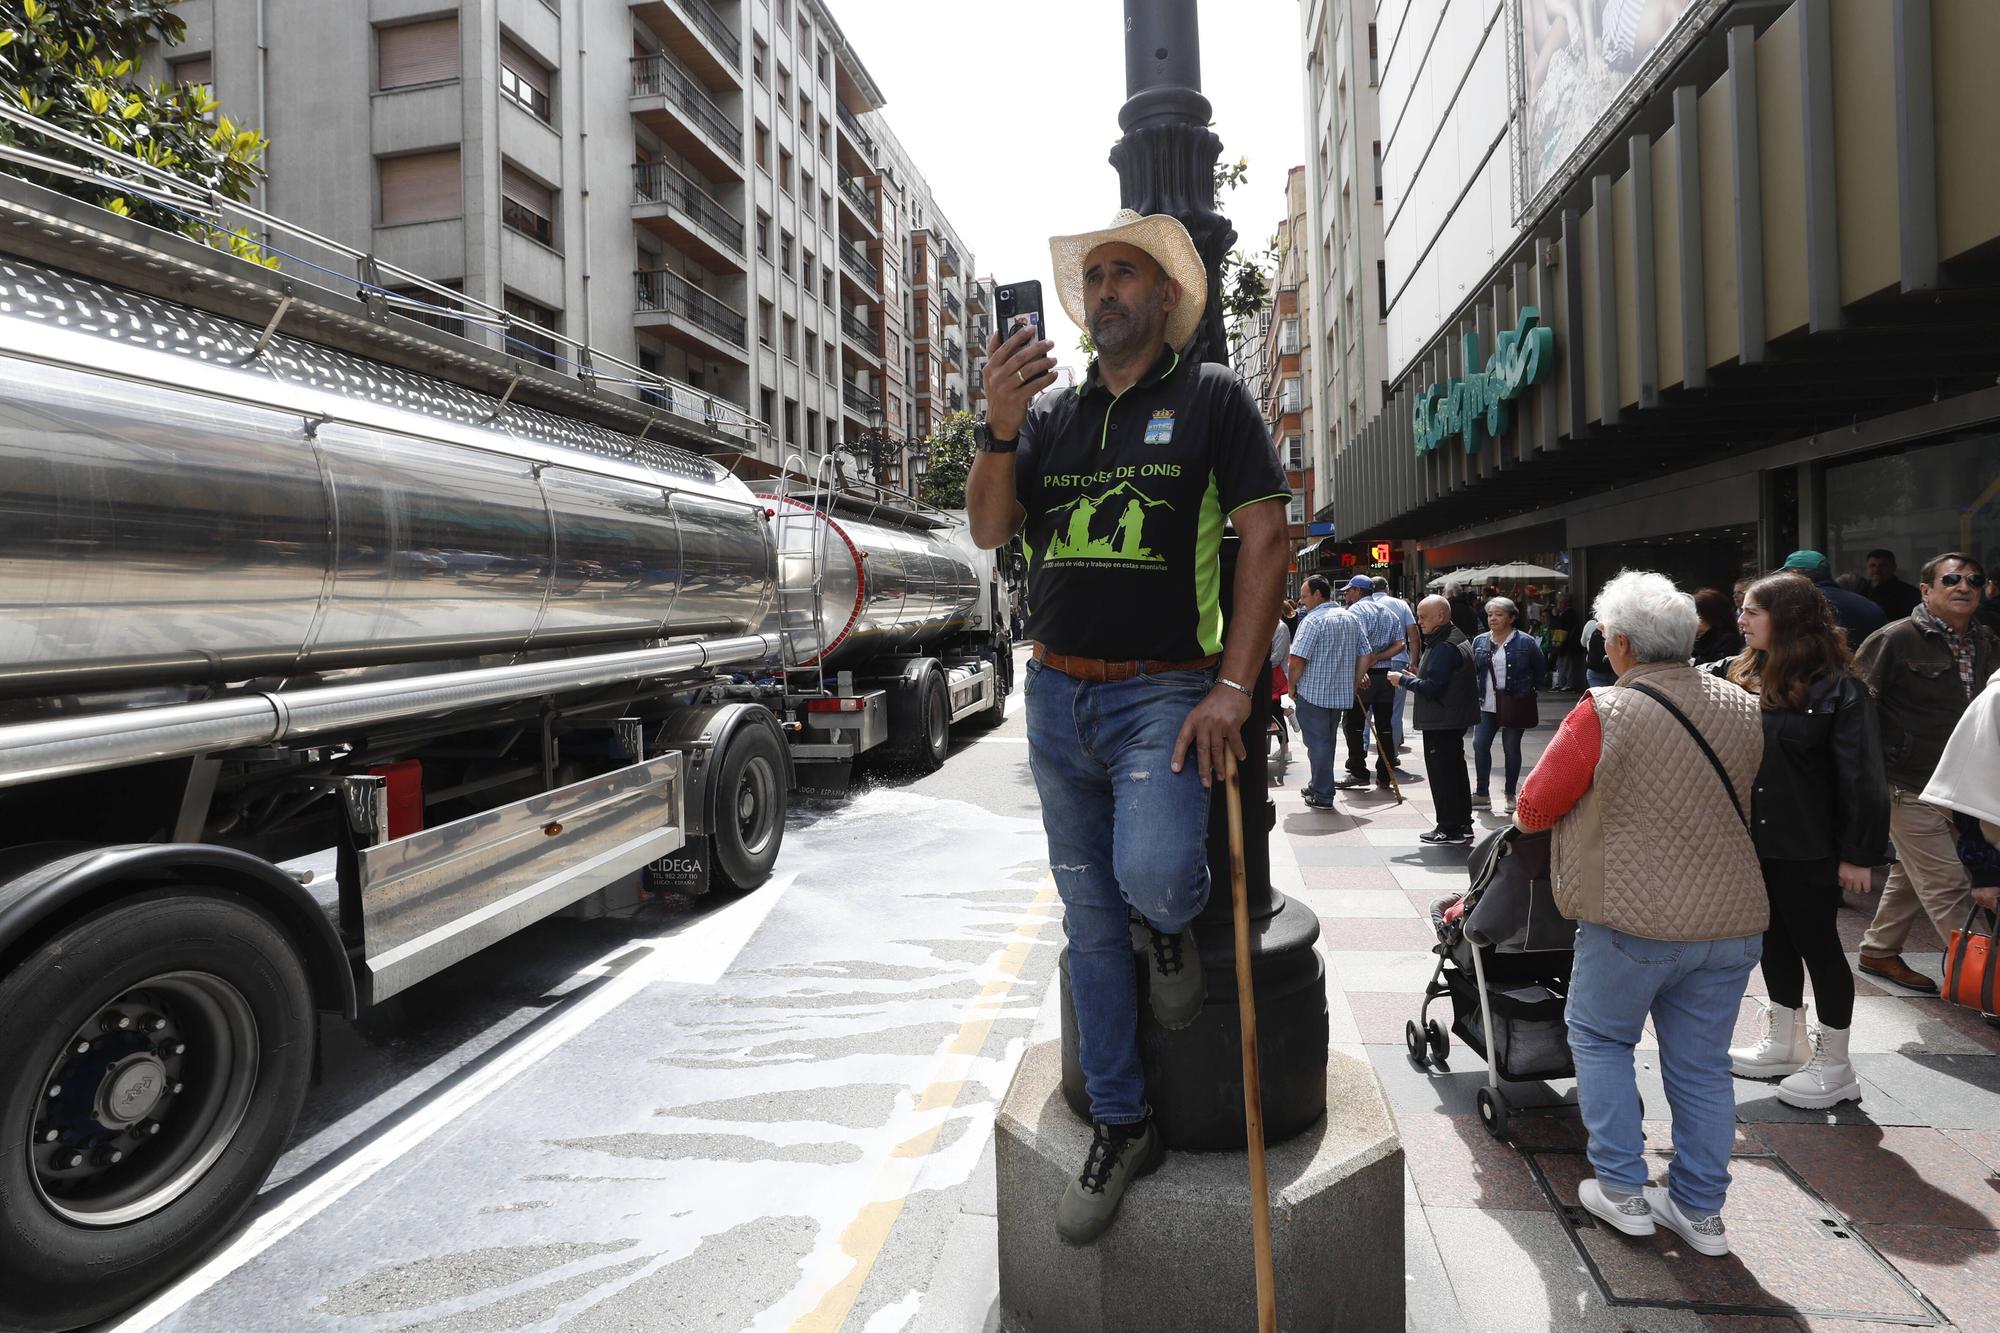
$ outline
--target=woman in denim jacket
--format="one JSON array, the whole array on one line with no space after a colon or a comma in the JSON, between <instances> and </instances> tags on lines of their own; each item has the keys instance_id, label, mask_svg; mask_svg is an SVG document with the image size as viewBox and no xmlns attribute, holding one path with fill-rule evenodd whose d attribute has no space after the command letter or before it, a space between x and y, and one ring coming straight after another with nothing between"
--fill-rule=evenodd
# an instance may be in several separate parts
<instances>
[{"instance_id":1,"label":"woman in denim jacket","mask_svg":"<svg viewBox=\"0 0 2000 1333\"><path fill-rule=\"evenodd\" d=\"M1502 728L1498 723L1496 690L1513 695L1532 695L1547 682L1548 664L1538 644L1529 636L1516 630L1519 610L1511 599L1495 596L1484 606L1489 632L1479 634L1473 643L1475 676L1478 683L1480 715L1473 741L1476 780L1472 806L1490 808L1491 745L1496 734L1502 738L1505 767L1504 801L1495 813L1511 815L1520 778L1522 727Z\"/></svg>"}]
</instances>

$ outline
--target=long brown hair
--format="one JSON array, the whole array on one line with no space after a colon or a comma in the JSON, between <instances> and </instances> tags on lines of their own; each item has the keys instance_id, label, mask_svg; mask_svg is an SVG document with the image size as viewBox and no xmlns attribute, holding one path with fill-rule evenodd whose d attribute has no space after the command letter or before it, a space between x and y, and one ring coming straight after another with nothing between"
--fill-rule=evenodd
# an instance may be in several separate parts
<instances>
[{"instance_id":1,"label":"long brown hair","mask_svg":"<svg viewBox=\"0 0 2000 1333\"><path fill-rule=\"evenodd\" d=\"M1730 665L1727 675L1732 682L1759 695L1762 708L1784 710L1803 708L1811 685L1820 678L1842 672L1857 672L1856 663L1828 600L1810 580L1790 571L1756 580L1745 592L1745 601L1764 611L1769 619L1769 651L1746 648Z\"/></svg>"}]
</instances>

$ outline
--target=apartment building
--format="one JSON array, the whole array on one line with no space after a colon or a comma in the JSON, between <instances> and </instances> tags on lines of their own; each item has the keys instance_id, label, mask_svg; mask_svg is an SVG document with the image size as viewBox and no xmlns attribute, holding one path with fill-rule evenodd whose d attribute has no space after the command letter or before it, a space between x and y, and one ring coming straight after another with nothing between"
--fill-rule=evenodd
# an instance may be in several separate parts
<instances>
[{"instance_id":1,"label":"apartment building","mask_svg":"<svg viewBox=\"0 0 2000 1333\"><path fill-rule=\"evenodd\" d=\"M1305 383L1313 412L1306 445L1317 466L1308 504L1316 521L1334 519L1327 463L1345 449L1363 426L1382 411L1383 382L1388 378L1385 316L1388 306L1383 177L1385 138L1379 100L1380 54L1374 0L1300 0L1308 150L1302 282L1315 315L1307 345L1318 348Z\"/></svg>"},{"instance_id":2,"label":"apartment building","mask_svg":"<svg viewBox=\"0 0 2000 1333\"><path fill-rule=\"evenodd\" d=\"M273 140L261 205L339 242L507 311L514 350L568 374L579 368L537 329L554 331L672 380L667 390L631 390L670 406L681 392L739 407L761 424L755 451L768 461L831 450L876 428L905 439L920 419L896 392L912 214L900 200L915 193L931 233L951 236L950 256L966 255L906 154L887 159L882 93L832 17L814 0L351 0L185 0L186 40L155 55L146 73L210 82L233 117L262 127ZM437 322L474 336L499 337L442 316ZM951 386L941 373L932 411Z\"/></svg>"},{"instance_id":3,"label":"apartment building","mask_svg":"<svg viewBox=\"0 0 2000 1333\"><path fill-rule=\"evenodd\" d=\"M1288 173L1285 190L1286 212L1277 230L1277 249L1270 309L1258 322L1261 346L1245 358L1254 375L1245 377L1257 395L1267 424L1284 466L1291 495L1287 517L1291 549L1299 554L1293 562L1293 592L1302 573L1311 573L1312 550L1301 545L1309 538L1314 467L1307 445L1314 418L1309 386L1314 366L1308 259L1311 243L1306 210L1307 181L1304 167L1295 167Z\"/></svg>"}]
</instances>

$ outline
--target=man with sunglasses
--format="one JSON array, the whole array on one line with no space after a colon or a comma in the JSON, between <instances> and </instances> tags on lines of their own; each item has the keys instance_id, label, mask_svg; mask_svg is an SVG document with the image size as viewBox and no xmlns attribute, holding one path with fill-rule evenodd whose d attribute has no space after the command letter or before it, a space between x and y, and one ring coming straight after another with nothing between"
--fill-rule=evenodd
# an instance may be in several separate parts
<instances>
[{"instance_id":1,"label":"man with sunglasses","mask_svg":"<svg viewBox=\"0 0 2000 1333\"><path fill-rule=\"evenodd\" d=\"M1937 983L1906 965L1900 953L1920 907L1928 914L1941 940L1964 924L1971 898L1990 908L2000 901L2000 889L1974 889L1956 851L1956 831L1947 813L1919 799L1959 719L2000 663L2000 637L1974 620L1985 593L1986 578L1980 564L1969 555L1953 551L1936 557L1921 567L1919 605L1907 616L1871 634L1856 654L1878 707L1887 775L1892 788L1890 830L1897 856L1872 925L1860 944L1860 971L1920 992L1936 992Z\"/></svg>"}]
</instances>

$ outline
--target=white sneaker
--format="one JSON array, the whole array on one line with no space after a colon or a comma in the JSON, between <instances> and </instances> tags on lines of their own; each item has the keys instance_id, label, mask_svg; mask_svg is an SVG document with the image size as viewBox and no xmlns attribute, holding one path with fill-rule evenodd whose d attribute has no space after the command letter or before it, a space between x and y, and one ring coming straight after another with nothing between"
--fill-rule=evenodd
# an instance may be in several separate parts
<instances>
[{"instance_id":1,"label":"white sneaker","mask_svg":"<svg viewBox=\"0 0 2000 1333\"><path fill-rule=\"evenodd\" d=\"M1797 1073L1808 1066L1812 1051L1803 1007L1793 1008L1766 1003L1763 1029L1759 1040L1751 1046L1729 1050L1732 1074L1746 1078L1776 1078Z\"/></svg>"},{"instance_id":2,"label":"white sneaker","mask_svg":"<svg viewBox=\"0 0 2000 1333\"><path fill-rule=\"evenodd\" d=\"M1826 1109L1847 1101L1860 1101L1862 1096L1858 1078L1849 1058L1850 1029L1834 1029L1823 1027L1818 1031L1818 1043L1809 1061L1802 1069L1783 1080L1777 1091L1778 1100L1787 1105L1803 1109Z\"/></svg>"},{"instance_id":3,"label":"white sneaker","mask_svg":"<svg viewBox=\"0 0 2000 1333\"><path fill-rule=\"evenodd\" d=\"M1494 800L1492 809L1497 816L1510 817L1515 813L1516 805L1515 799L1510 796L1503 796Z\"/></svg>"},{"instance_id":4,"label":"white sneaker","mask_svg":"<svg viewBox=\"0 0 2000 1333\"><path fill-rule=\"evenodd\" d=\"M1691 1217L1676 1204L1665 1186L1646 1186L1643 1192L1654 1219L1674 1232L1696 1252L1711 1257L1725 1256L1729 1251L1724 1224L1719 1214L1698 1218Z\"/></svg>"},{"instance_id":5,"label":"white sneaker","mask_svg":"<svg viewBox=\"0 0 2000 1333\"><path fill-rule=\"evenodd\" d=\"M1594 1176L1580 1182L1578 1193L1579 1202L1590 1213L1616 1230L1630 1236L1651 1236L1656 1229L1650 1205L1643 1193L1615 1201L1606 1195Z\"/></svg>"}]
</instances>

